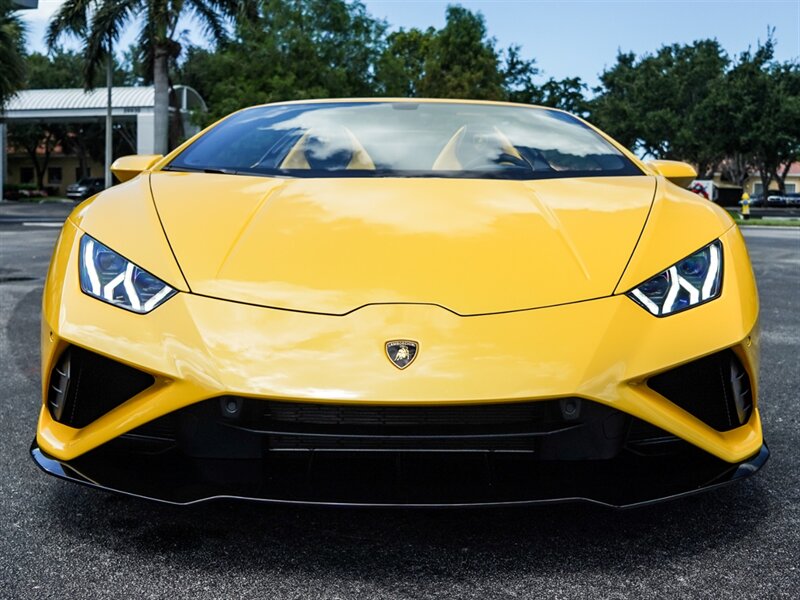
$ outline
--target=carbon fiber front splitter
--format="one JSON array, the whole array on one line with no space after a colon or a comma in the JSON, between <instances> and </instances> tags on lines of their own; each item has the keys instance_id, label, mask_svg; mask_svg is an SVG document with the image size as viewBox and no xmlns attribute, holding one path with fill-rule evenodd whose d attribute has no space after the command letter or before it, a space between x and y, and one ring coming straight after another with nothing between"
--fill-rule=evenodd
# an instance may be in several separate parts
<instances>
[{"instance_id":1,"label":"carbon fiber front splitter","mask_svg":"<svg viewBox=\"0 0 800 600\"><path fill-rule=\"evenodd\" d=\"M526 505L565 502L587 502L615 508L629 508L685 496L712 489L752 476L764 465L770 455L766 444L754 455L738 464L726 463L694 448L669 457L626 454L610 460L582 461L538 461L527 455L481 453L387 453L299 452L273 453L260 460L189 458L172 450L154 455L126 453L102 447L72 461L60 461L45 454L34 441L30 450L32 458L43 471L62 479L110 491L171 504L186 505L217 499L235 499L290 504L405 507L453 507Z\"/></svg>"}]
</instances>

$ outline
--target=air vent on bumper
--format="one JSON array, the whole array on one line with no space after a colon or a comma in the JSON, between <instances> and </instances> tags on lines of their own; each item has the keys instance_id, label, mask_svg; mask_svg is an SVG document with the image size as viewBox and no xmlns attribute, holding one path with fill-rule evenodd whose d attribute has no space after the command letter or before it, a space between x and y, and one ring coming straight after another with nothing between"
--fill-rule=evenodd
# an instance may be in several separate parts
<instances>
[{"instance_id":1,"label":"air vent on bumper","mask_svg":"<svg viewBox=\"0 0 800 600\"><path fill-rule=\"evenodd\" d=\"M725 350L670 370L652 377L648 381L648 386L655 391L710 426L719 431L727 431L745 424L749 419L752 409L752 395L751 384L748 374L738 357L730 350Z\"/></svg>"},{"instance_id":2,"label":"air vent on bumper","mask_svg":"<svg viewBox=\"0 0 800 600\"><path fill-rule=\"evenodd\" d=\"M155 381L151 375L78 347L70 346L61 355L51 373L48 394L48 408L53 419L67 426L79 428L84 427L101 416L152 385Z\"/></svg>"}]
</instances>

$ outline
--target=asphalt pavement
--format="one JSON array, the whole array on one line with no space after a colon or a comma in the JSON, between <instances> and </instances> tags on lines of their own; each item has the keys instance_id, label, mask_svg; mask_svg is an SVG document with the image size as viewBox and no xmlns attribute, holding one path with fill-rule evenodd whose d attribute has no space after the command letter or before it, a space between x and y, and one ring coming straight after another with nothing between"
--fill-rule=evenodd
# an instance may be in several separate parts
<instances>
[{"instance_id":1,"label":"asphalt pavement","mask_svg":"<svg viewBox=\"0 0 800 600\"><path fill-rule=\"evenodd\" d=\"M59 481L40 472L27 455L40 403L38 339L41 287L60 221L71 207L50 208L46 219L29 219L38 209L23 210L12 220L7 207L0 208L0 264L0 431L0 599L9 598L299 598L797 598L800 587L800 273L800 229L746 228L745 234L760 286L762 339L761 410L772 459L758 475L736 485L699 496L631 511L615 511L581 505L516 509L419 511L294 508L227 502L180 509L110 494Z\"/></svg>"}]
</instances>

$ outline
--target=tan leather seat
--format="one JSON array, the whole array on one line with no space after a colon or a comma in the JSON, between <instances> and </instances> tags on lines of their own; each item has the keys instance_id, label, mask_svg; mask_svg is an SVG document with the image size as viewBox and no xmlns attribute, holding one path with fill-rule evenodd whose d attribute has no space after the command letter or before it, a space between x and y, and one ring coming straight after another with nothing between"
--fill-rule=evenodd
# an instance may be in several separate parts
<instances>
[{"instance_id":1,"label":"tan leather seat","mask_svg":"<svg viewBox=\"0 0 800 600\"><path fill-rule=\"evenodd\" d=\"M375 164L363 146L349 129L343 126L321 130L309 130L295 143L280 165L280 169L321 170L375 170Z\"/></svg>"},{"instance_id":2,"label":"tan leather seat","mask_svg":"<svg viewBox=\"0 0 800 600\"><path fill-rule=\"evenodd\" d=\"M520 161L524 160L520 154L507 137L496 126L488 129L480 128L473 125L464 125L456 131L436 158L432 167L433 170L450 170L454 171L467 169L471 161L484 159L488 162L495 158L505 154Z\"/></svg>"}]
</instances>

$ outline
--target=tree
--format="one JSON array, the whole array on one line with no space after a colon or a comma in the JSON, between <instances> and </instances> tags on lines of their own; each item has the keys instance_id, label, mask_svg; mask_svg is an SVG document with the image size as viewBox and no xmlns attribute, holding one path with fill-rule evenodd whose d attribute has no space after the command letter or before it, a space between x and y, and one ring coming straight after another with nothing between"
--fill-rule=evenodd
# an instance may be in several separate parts
<instances>
[{"instance_id":1,"label":"tree","mask_svg":"<svg viewBox=\"0 0 800 600\"><path fill-rule=\"evenodd\" d=\"M715 137L715 142L721 149L725 158L721 161L720 168L723 178L741 187L752 173L758 169L755 160L755 140L751 134L756 121L760 120L761 105L766 92L762 69L771 54L771 50L752 52L748 50L738 57L731 69L711 86L707 105L719 126L707 129L707 134Z\"/></svg>"},{"instance_id":2,"label":"tree","mask_svg":"<svg viewBox=\"0 0 800 600\"><path fill-rule=\"evenodd\" d=\"M375 92L375 65L384 43L385 23L371 18L362 3L340 0L265 0L261 3L258 17L237 24L235 39L214 52L192 47L180 71L182 81L196 88L209 104L210 112L202 117L207 120L214 120L245 106L277 101L321 97L372 96Z\"/></svg>"},{"instance_id":3,"label":"tree","mask_svg":"<svg viewBox=\"0 0 800 600\"><path fill-rule=\"evenodd\" d=\"M12 96L23 87L25 75L24 52L25 31L22 22L13 7L11 0L0 0L0 66L0 112Z\"/></svg>"},{"instance_id":4,"label":"tree","mask_svg":"<svg viewBox=\"0 0 800 600\"><path fill-rule=\"evenodd\" d=\"M800 160L800 71L797 64L778 64L771 61L773 48L762 53L769 56L768 63L762 62L763 58L757 56L765 47L761 46L754 54L755 67L751 69L752 77L751 81L761 93L753 99L752 89L744 92L744 101L749 101L753 117L747 137L751 154L762 182L763 189L766 194L772 181L776 181L780 195L785 193L785 180L792 162ZM749 57L743 55L741 67L745 62Z\"/></svg>"},{"instance_id":5,"label":"tree","mask_svg":"<svg viewBox=\"0 0 800 600\"><path fill-rule=\"evenodd\" d=\"M778 65L773 65L770 71L773 84L772 91L778 97L779 107L773 124L779 124L779 129L775 131L772 139L779 167L775 171L775 178L778 184L780 195L786 194L785 181L792 163L800 160L800 64L795 62Z\"/></svg>"},{"instance_id":6,"label":"tree","mask_svg":"<svg viewBox=\"0 0 800 600\"><path fill-rule=\"evenodd\" d=\"M601 85L594 90L596 95L590 106L591 117L593 122L610 134L619 142L628 148L635 151L641 146L641 130L639 122L641 109L635 102L636 87L638 87L636 57L635 53L624 53L620 52L613 67L604 71L600 76Z\"/></svg>"},{"instance_id":7,"label":"tree","mask_svg":"<svg viewBox=\"0 0 800 600\"><path fill-rule=\"evenodd\" d=\"M83 56L72 50L66 51L61 48L56 48L48 55L34 52L25 58L27 75L25 87L31 89L57 89L83 87L85 80ZM64 124L58 128L63 135L58 141L66 152L74 154L78 158L81 177L88 176L90 159L102 163L104 150L103 127L97 123L76 122ZM132 82L133 74L115 61L113 79L114 85L125 85ZM49 138L55 130L51 126L48 130L40 125L28 131L26 137L35 135L38 129L40 140L40 146L45 148L53 142ZM101 85L103 77L101 73L96 73L93 85L97 86ZM119 130L122 124L118 124L114 129Z\"/></svg>"},{"instance_id":8,"label":"tree","mask_svg":"<svg viewBox=\"0 0 800 600\"><path fill-rule=\"evenodd\" d=\"M584 95L586 86L579 77L573 77L560 80L551 78L541 86L539 97L536 103L570 112L584 117L588 111L589 104Z\"/></svg>"},{"instance_id":9,"label":"tree","mask_svg":"<svg viewBox=\"0 0 800 600\"><path fill-rule=\"evenodd\" d=\"M361 2L341 0L262 0L257 18L237 23L234 39L213 52L200 48L191 48L179 71L182 81L198 90L210 105L210 113L200 116L204 124L248 105L296 99L333 97L378 96L468 98L506 100L529 102L542 95L532 79L538 74L534 61L522 58L519 47L513 46L504 51L498 50L495 40L489 37L483 17L460 7L448 7L446 25L440 29L401 29L386 35L386 23L370 16ZM547 96L552 105L577 104L554 92Z\"/></svg>"},{"instance_id":10,"label":"tree","mask_svg":"<svg viewBox=\"0 0 800 600\"><path fill-rule=\"evenodd\" d=\"M225 40L225 19L249 9L252 3L229 0L66 0L54 15L48 29L47 42L52 49L63 35L72 35L82 40L85 65L85 86L91 87L97 70L105 61L123 30L140 19L141 25L138 35L138 42L151 72L155 90L154 108L155 152L165 154L168 149L169 103L169 84L168 71L170 63L178 57L181 51L177 29L178 22L184 14L191 13L202 25L205 33L217 44Z\"/></svg>"},{"instance_id":11,"label":"tree","mask_svg":"<svg viewBox=\"0 0 800 600\"><path fill-rule=\"evenodd\" d=\"M377 63L376 74L377 93L390 96L488 99L538 104L543 98L542 90L533 80L540 73L533 59L523 59L519 45L513 45L503 51L498 49L495 39L489 37L483 16L459 6L448 6L445 26L440 30L401 29L390 34Z\"/></svg>"},{"instance_id":12,"label":"tree","mask_svg":"<svg viewBox=\"0 0 800 600\"><path fill-rule=\"evenodd\" d=\"M37 123L15 123L9 127L8 135L9 145L19 149L23 149L33 164L38 189L44 189L44 178L52 152L62 141L66 134L65 128L60 124Z\"/></svg>"},{"instance_id":13,"label":"tree","mask_svg":"<svg viewBox=\"0 0 800 600\"><path fill-rule=\"evenodd\" d=\"M638 60L633 53L622 53L618 55L616 64L601 75L601 86L595 90L597 95L590 107L592 118L596 123L625 145L647 156L659 159L687 160L696 164L701 175L709 173L723 157L715 132L719 126L708 103L711 89L723 78L729 59L716 40L701 40L689 45L664 46L652 55L645 55Z\"/></svg>"},{"instance_id":14,"label":"tree","mask_svg":"<svg viewBox=\"0 0 800 600\"><path fill-rule=\"evenodd\" d=\"M394 97L416 97L420 95L420 88L425 72L425 62L430 50L431 44L436 35L435 29L431 27L424 31L416 28L405 30L401 29L389 35L384 49L378 59L376 68L377 92L385 96Z\"/></svg>"},{"instance_id":15,"label":"tree","mask_svg":"<svg viewBox=\"0 0 800 600\"><path fill-rule=\"evenodd\" d=\"M539 70L535 66L535 60L521 58L521 48L517 45L512 45L507 49L502 73L505 99L512 102L535 104L541 102L541 91L534 82L534 77L539 74Z\"/></svg>"},{"instance_id":16,"label":"tree","mask_svg":"<svg viewBox=\"0 0 800 600\"><path fill-rule=\"evenodd\" d=\"M541 85L537 85L534 80L540 72L533 59L522 59L520 46L512 45L506 50L505 55L503 72L503 86L507 101L542 105L563 110L583 116L587 111L587 101L584 95L586 86L579 77L567 78L560 80L551 78Z\"/></svg>"},{"instance_id":17,"label":"tree","mask_svg":"<svg viewBox=\"0 0 800 600\"><path fill-rule=\"evenodd\" d=\"M74 51L56 47L50 51L49 55L34 52L25 57L27 75L26 76L25 87L29 89L56 89L84 87L85 83L85 75L84 60L81 54ZM127 85L133 82L133 74L115 60L113 75L113 85ZM104 74L97 72L89 88L94 88L104 85Z\"/></svg>"},{"instance_id":18,"label":"tree","mask_svg":"<svg viewBox=\"0 0 800 600\"><path fill-rule=\"evenodd\" d=\"M147 58L142 48L136 44L130 44L127 50L123 51L123 59L121 69L125 74L125 85L138 86L145 85L152 82L152 76L148 69Z\"/></svg>"},{"instance_id":19,"label":"tree","mask_svg":"<svg viewBox=\"0 0 800 600\"><path fill-rule=\"evenodd\" d=\"M64 125L64 135L61 141L65 154L74 154L77 158L81 178L89 176L89 169L90 161L102 163L104 150L104 127L98 123L70 123ZM122 125L118 124L115 129Z\"/></svg>"},{"instance_id":20,"label":"tree","mask_svg":"<svg viewBox=\"0 0 800 600\"><path fill-rule=\"evenodd\" d=\"M741 185L752 170L759 173L765 194L774 180L777 184L781 194L785 192L785 178L792 162L800 159L800 69L797 63L780 64L774 61L774 40L770 32L765 43L759 44L754 51L748 50L740 54L724 79L715 86L710 104L719 124L717 135L728 158L725 162L729 176Z\"/></svg>"},{"instance_id":21,"label":"tree","mask_svg":"<svg viewBox=\"0 0 800 600\"><path fill-rule=\"evenodd\" d=\"M473 13L462 6L447 6L445 26L430 41L424 67L425 72L419 87L420 95L428 97L485 99L498 100L505 98L504 81L499 55L494 39L488 37L485 21L481 13Z\"/></svg>"}]
</instances>

